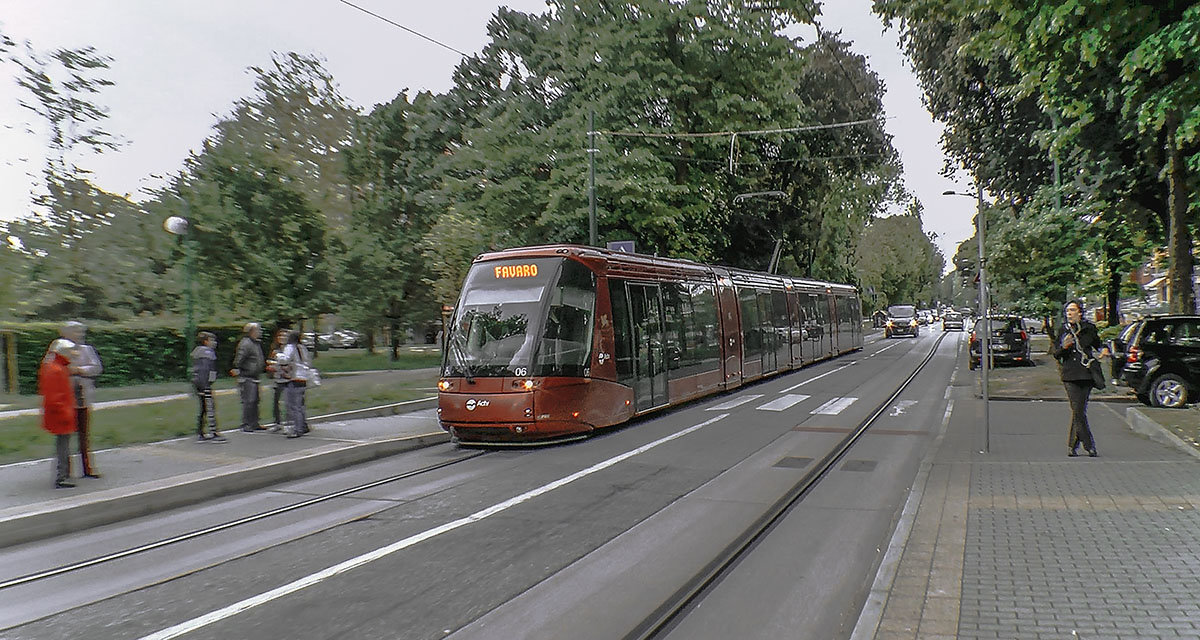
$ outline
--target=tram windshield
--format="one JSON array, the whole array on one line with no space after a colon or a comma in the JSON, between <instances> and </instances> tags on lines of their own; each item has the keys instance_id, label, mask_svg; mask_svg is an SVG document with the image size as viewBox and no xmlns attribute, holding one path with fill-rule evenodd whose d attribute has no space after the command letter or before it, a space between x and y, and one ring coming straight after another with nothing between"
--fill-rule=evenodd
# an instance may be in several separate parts
<instances>
[{"instance_id":1,"label":"tram windshield","mask_svg":"<svg viewBox=\"0 0 1200 640\"><path fill-rule=\"evenodd\" d=\"M580 263L560 258L538 258L519 260L490 261L473 265L465 281L449 336L443 376L490 377L545 375L580 375L589 361L594 300L594 275Z\"/></svg>"}]
</instances>

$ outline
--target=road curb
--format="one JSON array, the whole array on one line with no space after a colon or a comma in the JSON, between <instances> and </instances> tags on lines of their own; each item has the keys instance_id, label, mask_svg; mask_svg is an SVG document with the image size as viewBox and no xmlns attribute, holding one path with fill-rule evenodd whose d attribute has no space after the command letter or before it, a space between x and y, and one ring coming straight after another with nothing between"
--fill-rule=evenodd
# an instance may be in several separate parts
<instances>
[{"instance_id":1,"label":"road curb","mask_svg":"<svg viewBox=\"0 0 1200 640\"><path fill-rule=\"evenodd\" d=\"M1126 411L1126 421L1130 426L1132 430L1158 442L1177 448L1196 458L1200 458L1200 452L1169 429L1148 416L1139 407L1128 407Z\"/></svg>"},{"instance_id":2,"label":"road curb","mask_svg":"<svg viewBox=\"0 0 1200 640\"><path fill-rule=\"evenodd\" d=\"M1050 402L1067 402L1068 400L1065 396L1061 397L1053 396L1018 396L1002 395L998 396L989 394L989 401L1027 401ZM1089 402L1100 402L1122 404L1132 404L1137 402L1136 398L1093 396L1089 398ZM982 395L976 392L975 399L982 399Z\"/></svg>"},{"instance_id":3,"label":"road curb","mask_svg":"<svg viewBox=\"0 0 1200 640\"><path fill-rule=\"evenodd\" d=\"M352 443L334 443L299 452L233 464L179 476L50 501L39 505L26 505L0 510L0 548L113 523L207 500L257 489L271 485L450 441L448 432L433 433Z\"/></svg>"}]
</instances>

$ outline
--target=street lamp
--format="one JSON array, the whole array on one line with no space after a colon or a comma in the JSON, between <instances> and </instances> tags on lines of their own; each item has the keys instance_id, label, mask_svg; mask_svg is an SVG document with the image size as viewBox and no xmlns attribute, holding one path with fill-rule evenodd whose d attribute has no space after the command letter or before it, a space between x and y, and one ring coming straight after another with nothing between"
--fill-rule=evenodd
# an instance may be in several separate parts
<instances>
[{"instance_id":1,"label":"street lamp","mask_svg":"<svg viewBox=\"0 0 1200 640\"><path fill-rule=\"evenodd\" d=\"M982 190L977 178L975 184L975 193L963 193L950 190L944 191L943 195L955 195L977 198L977 210L976 223L979 251L979 306L982 320L981 353L981 380L984 414L984 453L990 453L990 433L989 372L991 363L989 305L986 272L985 235L986 223Z\"/></svg>"},{"instance_id":2,"label":"street lamp","mask_svg":"<svg viewBox=\"0 0 1200 640\"><path fill-rule=\"evenodd\" d=\"M185 258L185 284L186 318L185 336L186 352L189 358L193 349L196 330L194 321L193 292L192 286L193 256L192 242L188 236L190 229L190 222L187 218L178 216L170 216L164 222L163 227L167 232L177 236L184 248ZM187 206L185 201L185 210Z\"/></svg>"}]
</instances>

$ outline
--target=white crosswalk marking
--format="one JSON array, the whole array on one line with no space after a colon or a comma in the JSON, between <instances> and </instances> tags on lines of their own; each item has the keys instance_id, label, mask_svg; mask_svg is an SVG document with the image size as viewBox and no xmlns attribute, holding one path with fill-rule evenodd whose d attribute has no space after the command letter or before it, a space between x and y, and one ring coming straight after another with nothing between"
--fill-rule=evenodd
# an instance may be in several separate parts
<instances>
[{"instance_id":1,"label":"white crosswalk marking","mask_svg":"<svg viewBox=\"0 0 1200 640\"><path fill-rule=\"evenodd\" d=\"M746 395L736 397L724 403L711 407L707 408L708 411L717 411L731 409L746 403L762 397L762 394L748 394Z\"/></svg>"},{"instance_id":2,"label":"white crosswalk marking","mask_svg":"<svg viewBox=\"0 0 1200 640\"><path fill-rule=\"evenodd\" d=\"M842 397L838 398L834 398L810 412L814 414L835 415L839 414L857 400L857 397Z\"/></svg>"},{"instance_id":3,"label":"white crosswalk marking","mask_svg":"<svg viewBox=\"0 0 1200 640\"><path fill-rule=\"evenodd\" d=\"M775 411L784 411L798 403L807 399L811 396L800 394L788 394L755 408L758 410Z\"/></svg>"}]
</instances>

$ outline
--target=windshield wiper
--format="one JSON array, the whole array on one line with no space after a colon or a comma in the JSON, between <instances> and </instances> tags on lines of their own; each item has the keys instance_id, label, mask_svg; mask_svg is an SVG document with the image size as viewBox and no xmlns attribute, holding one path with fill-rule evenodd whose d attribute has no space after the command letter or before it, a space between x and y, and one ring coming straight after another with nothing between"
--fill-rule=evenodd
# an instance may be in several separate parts
<instances>
[{"instance_id":1,"label":"windshield wiper","mask_svg":"<svg viewBox=\"0 0 1200 640\"><path fill-rule=\"evenodd\" d=\"M460 344L461 336L456 335L451 337L447 344L451 352L455 356L456 364L462 371L468 384L474 384L474 376L469 362L469 358L462 346Z\"/></svg>"}]
</instances>

